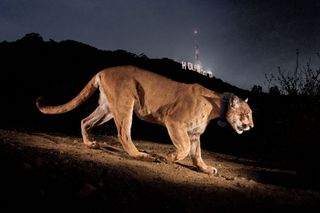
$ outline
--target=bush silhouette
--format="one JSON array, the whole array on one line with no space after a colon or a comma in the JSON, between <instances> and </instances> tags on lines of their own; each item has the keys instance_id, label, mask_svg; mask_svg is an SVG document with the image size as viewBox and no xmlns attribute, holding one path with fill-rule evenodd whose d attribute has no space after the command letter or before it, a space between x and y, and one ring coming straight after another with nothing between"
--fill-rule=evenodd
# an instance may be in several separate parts
<instances>
[{"instance_id":1,"label":"bush silhouette","mask_svg":"<svg viewBox=\"0 0 320 213\"><path fill-rule=\"evenodd\" d=\"M296 64L295 69L291 72L287 72L280 68L279 66L277 75L270 74L265 76L269 86L269 93L279 93L294 96L298 95L315 96L320 96L320 67L317 69L311 69L311 60L308 61L305 66L300 67L299 58L299 49L296 52ZM320 59L319 53L317 55Z\"/></svg>"}]
</instances>

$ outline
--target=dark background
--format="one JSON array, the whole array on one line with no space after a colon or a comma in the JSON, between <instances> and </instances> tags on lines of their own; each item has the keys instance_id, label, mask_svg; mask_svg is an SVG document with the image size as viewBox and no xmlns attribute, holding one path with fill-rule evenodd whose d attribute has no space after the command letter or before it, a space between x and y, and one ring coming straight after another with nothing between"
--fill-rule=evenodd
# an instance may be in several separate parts
<instances>
[{"instance_id":1,"label":"dark background","mask_svg":"<svg viewBox=\"0 0 320 213\"><path fill-rule=\"evenodd\" d=\"M264 86L264 73L277 73L277 65L290 69L294 66L295 50L300 48L302 61L306 62L311 58L313 66L320 63L316 55L320 48L319 32L320 28L320 2L316 0L180 0L173 1L169 0L71 0L0 0L0 40L15 41L30 32L39 32L46 40L51 39L59 41L71 39L105 50L112 50L123 49L138 55L143 53L152 58L160 58L167 57L179 61L194 61L194 50L196 43L200 48L200 59L205 68L212 70L215 76L241 88L250 89L255 83ZM198 29L198 34L194 36L193 31Z\"/></svg>"}]
</instances>

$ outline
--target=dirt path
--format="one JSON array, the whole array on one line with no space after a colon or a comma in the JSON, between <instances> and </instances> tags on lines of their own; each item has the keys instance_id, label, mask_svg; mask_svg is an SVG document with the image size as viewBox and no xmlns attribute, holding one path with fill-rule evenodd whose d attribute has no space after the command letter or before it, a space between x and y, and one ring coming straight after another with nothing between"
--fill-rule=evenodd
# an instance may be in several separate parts
<instances>
[{"instance_id":1,"label":"dirt path","mask_svg":"<svg viewBox=\"0 0 320 213\"><path fill-rule=\"evenodd\" d=\"M2 201L1 208L11 211L18 207L10 203L17 201L26 201L25 209L53 211L69 208L87 212L100 212L112 209L117 212L134 212L140 210L144 212L161 211L188 212L217 212L217 210L228 212L243 210L248 211L269 211L275 209L303 209L320 208L320 194L302 177L294 171L283 170L264 167L255 162L226 155L203 151L203 158L207 164L215 166L220 174L216 176L210 176L196 172L189 157L178 164L167 163L160 160L150 162L133 159L126 154L115 138L111 137L96 138L103 148L99 150L86 149L79 138L65 137L41 133L29 133L13 131L0 130L0 139L1 193ZM172 150L174 146L142 141L134 141L138 148L159 158Z\"/></svg>"}]
</instances>

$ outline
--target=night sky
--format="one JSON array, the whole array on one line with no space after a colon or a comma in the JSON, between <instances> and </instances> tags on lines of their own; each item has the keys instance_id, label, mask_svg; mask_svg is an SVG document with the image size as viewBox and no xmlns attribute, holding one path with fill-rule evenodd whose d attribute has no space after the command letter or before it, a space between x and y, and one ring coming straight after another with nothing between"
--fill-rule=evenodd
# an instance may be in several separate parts
<instances>
[{"instance_id":1,"label":"night sky","mask_svg":"<svg viewBox=\"0 0 320 213\"><path fill-rule=\"evenodd\" d=\"M320 0L314 0L153 0L0 0L0 40L14 41L31 32L40 33L45 40L52 39L58 41L69 39L79 41L104 50L112 50L123 49L136 54L144 53L150 58L170 58L180 62L181 60L194 61L194 48L197 43L200 49L200 59L205 68L212 70L215 76L227 82L246 89L250 89L255 84L263 85L265 81L264 73L277 72L277 65L292 71L295 61L296 48L300 50L302 64L310 58L314 66L320 63L320 59L315 54L320 51ZM198 30L198 34L194 35L194 30Z\"/></svg>"}]
</instances>

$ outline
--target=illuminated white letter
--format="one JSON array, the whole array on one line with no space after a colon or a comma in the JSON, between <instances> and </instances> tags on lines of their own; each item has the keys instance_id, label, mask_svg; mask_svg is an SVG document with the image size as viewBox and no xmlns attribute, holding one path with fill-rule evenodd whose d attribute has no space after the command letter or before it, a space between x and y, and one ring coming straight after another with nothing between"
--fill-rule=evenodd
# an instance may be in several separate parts
<instances>
[{"instance_id":1,"label":"illuminated white letter","mask_svg":"<svg viewBox=\"0 0 320 213\"><path fill-rule=\"evenodd\" d=\"M201 67L199 64L195 64L194 67L194 71L198 71L196 72L200 73L202 68Z\"/></svg>"},{"instance_id":2,"label":"illuminated white letter","mask_svg":"<svg viewBox=\"0 0 320 213\"><path fill-rule=\"evenodd\" d=\"M187 63L183 61L181 62L182 66L182 69L186 70L187 68Z\"/></svg>"},{"instance_id":3,"label":"illuminated white letter","mask_svg":"<svg viewBox=\"0 0 320 213\"><path fill-rule=\"evenodd\" d=\"M203 75L207 75L205 74L206 72L201 66L200 71L199 73Z\"/></svg>"}]
</instances>

